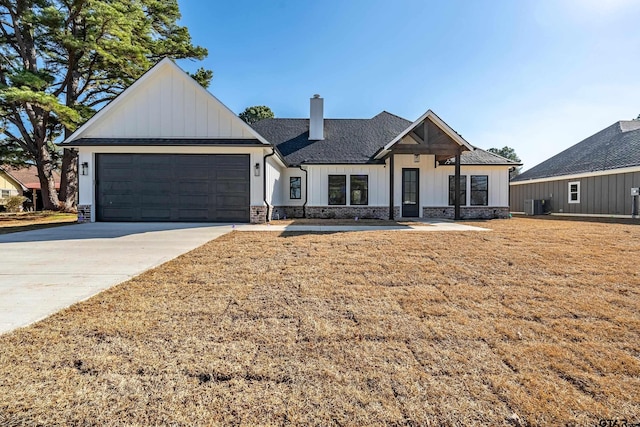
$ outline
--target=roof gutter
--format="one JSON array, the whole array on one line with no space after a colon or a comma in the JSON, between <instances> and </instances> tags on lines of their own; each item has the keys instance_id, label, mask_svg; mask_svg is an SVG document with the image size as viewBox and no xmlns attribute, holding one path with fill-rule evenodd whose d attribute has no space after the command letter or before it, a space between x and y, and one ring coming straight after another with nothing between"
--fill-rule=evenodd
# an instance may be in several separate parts
<instances>
[{"instance_id":1,"label":"roof gutter","mask_svg":"<svg viewBox=\"0 0 640 427\"><path fill-rule=\"evenodd\" d=\"M267 158L276 155L275 147L271 146L272 152L263 156L263 200L267 208L266 217L266 222L270 222L270 211L272 207L267 201L267 191L266 187L267 183Z\"/></svg>"}]
</instances>

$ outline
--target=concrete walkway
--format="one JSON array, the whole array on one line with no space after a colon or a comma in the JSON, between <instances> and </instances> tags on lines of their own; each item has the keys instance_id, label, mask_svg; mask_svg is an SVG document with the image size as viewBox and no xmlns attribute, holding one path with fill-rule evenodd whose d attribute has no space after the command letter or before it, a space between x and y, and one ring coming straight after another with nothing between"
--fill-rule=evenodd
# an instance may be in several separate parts
<instances>
[{"instance_id":1,"label":"concrete walkway","mask_svg":"<svg viewBox=\"0 0 640 427\"><path fill-rule=\"evenodd\" d=\"M231 231L326 232L371 231L400 231L423 232L450 231L484 231L488 229L443 220L433 220L428 225L358 226L318 225L251 225L167 223L91 223L57 227L39 230L0 235L0 259L4 268L0 272L0 334L28 325L75 303L88 298L102 291L200 246L207 242Z\"/></svg>"},{"instance_id":2,"label":"concrete walkway","mask_svg":"<svg viewBox=\"0 0 640 427\"><path fill-rule=\"evenodd\" d=\"M228 224L122 223L88 223L0 235L0 259L3 267L0 273L0 334L33 323L74 303L88 298L104 290L174 258L232 230L232 226Z\"/></svg>"}]
</instances>

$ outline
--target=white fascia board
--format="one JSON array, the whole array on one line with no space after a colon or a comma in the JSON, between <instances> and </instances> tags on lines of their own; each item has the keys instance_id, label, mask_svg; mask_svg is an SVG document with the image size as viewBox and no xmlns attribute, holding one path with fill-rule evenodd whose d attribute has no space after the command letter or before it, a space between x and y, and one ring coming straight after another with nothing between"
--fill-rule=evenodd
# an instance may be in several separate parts
<instances>
[{"instance_id":1,"label":"white fascia board","mask_svg":"<svg viewBox=\"0 0 640 427\"><path fill-rule=\"evenodd\" d=\"M217 98L192 78L170 58L164 58L146 72L131 85L122 92L114 99L101 109L90 119L62 142L65 144L77 139L81 138L82 134L84 133L110 111L118 106L127 96L129 92L133 92L135 88L141 85L147 80L157 73L163 68L167 66L171 67L182 75L188 83L195 87L199 91L216 100L220 105L234 116L246 130L263 144L271 146L269 142L245 122L239 118L236 114Z\"/></svg>"},{"instance_id":2,"label":"white fascia board","mask_svg":"<svg viewBox=\"0 0 640 427\"><path fill-rule=\"evenodd\" d=\"M410 132L419 124L429 118L437 126L457 143L461 146L465 147L470 151L474 151L475 148L470 144L460 135L456 132L433 112L433 111L429 109L425 113L387 144L384 147L381 151L375 158L379 159L385 156L393 145L397 143Z\"/></svg>"},{"instance_id":3,"label":"white fascia board","mask_svg":"<svg viewBox=\"0 0 640 427\"><path fill-rule=\"evenodd\" d=\"M547 182L564 180L577 179L600 176L628 173L640 172L640 166L635 166L631 167L605 170L604 170L581 173L542 178L510 182L511 186L530 184Z\"/></svg>"}]
</instances>

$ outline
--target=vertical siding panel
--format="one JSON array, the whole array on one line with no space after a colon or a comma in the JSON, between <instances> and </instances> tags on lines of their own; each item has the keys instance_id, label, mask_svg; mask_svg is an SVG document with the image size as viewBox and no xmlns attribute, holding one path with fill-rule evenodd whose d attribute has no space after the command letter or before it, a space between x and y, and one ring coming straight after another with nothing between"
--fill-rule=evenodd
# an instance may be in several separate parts
<instances>
[{"instance_id":1,"label":"vertical siding panel","mask_svg":"<svg viewBox=\"0 0 640 427\"><path fill-rule=\"evenodd\" d=\"M184 104L182 109L182 113L184 116L184 131L183 135L192 137L196 135L196 93L194 87L189 86L184 88Z\"/></svg>"},{"instance_id":2,"label":"vertical siding panel","mask_svg":"<svg viewBox=\"0 0 640 427\"><path fill-rule=\"evenodd\" d=\"M625 189L626 195L625 202L624 207L625 205L625 214L631 214L632 202L632 200L630 194L631 188L636 187L634 186L633 177L634 173L628 173L626 174L625 175Z\"/></svg>"},{"instance_id":3,"label":"vertical siding panel","mask_svg":"<svg viewBox=\"0 0 640 427\"><path fill-rule=\"evenodd\" d=\"M219 122L218 111L214 106L212 101L207 102L207 135L210 137L219 137Z\"/></svg>"},{"instance_id":4,"label":"vertical siding panel","mask_svg":"<svg viewBox=\"0 0 640 427\"><path fill-rule=\"evenodd\" d=\"M610 214L614 214L616 209L617 197L616 185L617 181L617 175L610 175L608 182L609 183L607 192L608 196L608 200L607 211L606 213Z\"/></svg>"},{"instance_id":5,"label":"vertical siding panel","mask_svg":"<svg viewBox=\"0 0 640 427\"><path fill-rule=\"evenodd\" d=\"M194 131L196 137L202 138L207 136L207 120L208 114L207 110L208 104L208 100L203 96L198 96L198 92L196 92L195 113L195 127Z\"/></svg>"},{"instance_id":6,"label":"vertical siding panel","mask_svg":"<svg viewBox=\"0 0 640 427\"><path fill-rule=\"evenodd\" d=\"M586 210L584 213L593 214L596 212L595 206L597 202L597 198L596 191L598 177L589 177L586 181L586 186L585 190L588 196L588 202L585 206Z\"/></svg>"},{"instance_id":7,"label":"vertical siding panel","mask_svg":"<svg viewBox=\"0 0 640 427\"><path fill-rule=\"evenodd\" d=\"M609 190L609 186L610 176L604 175L600 177L602 181L601 188L601 197L600 212L598 212L602 214L607 213L609 204L609 197L610 199Z\"/></svg>"},{"instance_id":8,"label":"vertical siding panel","mask_svg":"<svg viewBox=\"0 0 640 427\"><path fill-rule=\"evenodd\" d=\"M173 126L171 136L178 137L185 135L185 113L184 109L185 105L184 100L184 85L182 79L173 79L173 103L169 107L171 114L171 119Z\"/></svg>"}]
</instances>

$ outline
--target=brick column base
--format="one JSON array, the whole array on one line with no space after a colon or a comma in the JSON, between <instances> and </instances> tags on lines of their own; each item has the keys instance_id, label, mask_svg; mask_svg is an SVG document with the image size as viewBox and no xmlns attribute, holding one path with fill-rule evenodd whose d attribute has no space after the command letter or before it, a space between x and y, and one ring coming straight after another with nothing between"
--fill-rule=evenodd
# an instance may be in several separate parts
<instances>
[{"instance_id":1,"label":"brick column base","mask_svg":"<svg viewBox=\"0 0 640 427\"><path fill-rule=\"evenodd\" d=\"M267 212L268 210L267 206L250 206L250 223L255 224L259 224L266 223Z\"/></svg>"},{"instance_id":2,"label":"brick column base","mask_svg":"<svg viewBox=\"0 0 640 427\"><path fill-rule=\"evenodd\" d=\"M90 205L78 205L77 207L77 211L78 223L92 222L91 221L91 210L92 206Z\"/></svg>"}]
</instances>

